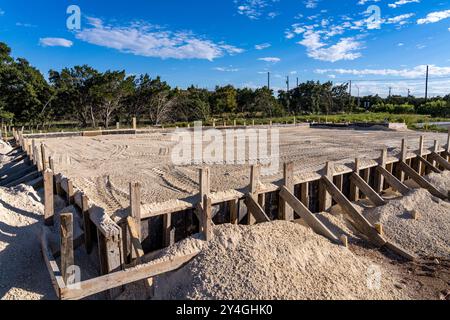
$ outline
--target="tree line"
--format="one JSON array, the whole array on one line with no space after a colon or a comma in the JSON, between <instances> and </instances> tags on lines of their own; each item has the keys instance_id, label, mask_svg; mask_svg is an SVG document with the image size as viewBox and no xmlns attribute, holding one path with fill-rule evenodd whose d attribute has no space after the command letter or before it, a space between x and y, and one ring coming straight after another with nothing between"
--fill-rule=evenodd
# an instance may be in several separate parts
<instances>
[{"instance_id":1,"label":"tree line","mask_svg":"<svg viewBox=\"0 0 450 320\"><path fill-rule=\"evenodd\" d=\"M218 86L213 90L209 90L192 86L185 89L173 88L158 76L152 78L149 74L137 75L129 75L124 71L109 70L101 72L87 65L76 66L58 71L50 69L47 80L42 73L23 58L14 59L11 55L11 49L4 43L0 43L0 118L4 121L33 126L37 126L63 120L75 121L84 127L108 126L119 121L130 122L132 118L147 119L152 125L200 120L206 121L212 118L232 119L238 117L278 117L290 115L315 114L329 114L374 111L383 112L406 111L396 106L404 105L413 106L407 112L428 112L435 116L442 116L442 110L448 110L450 97L434 98L426 103L422 98L393 96L385 99L378 96L371 96L356 98L350 95L348 84L335 85L331 82L308 81L288 91L275 92L267 87L254 89L248 88L236 88L232 85ZM367 110L361 106L367 103L371 107Z\"/></svg>"}]
</instances>

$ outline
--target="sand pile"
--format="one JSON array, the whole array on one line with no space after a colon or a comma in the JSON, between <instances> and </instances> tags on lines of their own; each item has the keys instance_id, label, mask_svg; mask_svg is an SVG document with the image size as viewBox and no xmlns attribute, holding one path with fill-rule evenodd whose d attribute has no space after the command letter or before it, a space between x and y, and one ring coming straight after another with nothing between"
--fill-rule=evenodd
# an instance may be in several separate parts
<instances>
[{"instance_id":1,"label":"sand pile","mask_svg":"<svg viewBox=\"0 0 450 320\"><path fill-rule=\"evenodd\" d=\"M4 155L8 153L12 150L12 148L9 144L4 141L0 139L0 154Z\"/></svg>"},{"instance_id":2,"label":"sand pile","mask_svg":"<svg viewBox=\"0 0 450 320\"><path fill-rule=\"evenodd\" d=\"M0 299L12 300L13 299L49 299L56 298L52 288L49 276L42 258L38 238L41 226L39 222L42 218L44 208L40 201L39 195L30 187L21 185L13 189L0 188Z\"/></svg>"},{"instance_id":3,"label":"sand pile","mask_svg":"<svg viewBox=\"0 0 450 320\"><path fill-rule=\"evenodd\" d=\"M215 227L213 240L205 244L199 255L191 262L179 271L156 278L156 299L394 299L407 298L403 292L394 286L398 280L386 273L378 266L371 265L369 261L357 257L345 248L334 244L301 225L279 221L250 227L246 226L223 225ZM186 253L202 246L198 240L187 239L169 250L171 256L178 250ZM382 272L380 286L371 286L374 270Z\"/></svg>"},{"instance_id":4,"label":"sand pile","mask_svg":"<svg viewBox=\"0 0 450 320\"><path fill-rule=\"evenodd\" d=\"M450 171L445 171L440 174L434 173L432 173L424 178L428 181L440 191L444 194L448 194L450 190Z\"/></svg>"},{"instance_id":5,"label":"sand pile","mask_svg":"<svg viewBox=\"0 0 450 320\"><path fill-rule=\"evenodd\" d=\"M370 221L374 223L378 222L382 223L387 237L407 250L423 256L450 257L450 203L434 197L427 191L423 189L418 189L411 192L408 196L390 201L387 205L380 207L366 210L365 213ZM418 215L417 219L412 218L414 210Z\"/></svg>"}]
</instances>

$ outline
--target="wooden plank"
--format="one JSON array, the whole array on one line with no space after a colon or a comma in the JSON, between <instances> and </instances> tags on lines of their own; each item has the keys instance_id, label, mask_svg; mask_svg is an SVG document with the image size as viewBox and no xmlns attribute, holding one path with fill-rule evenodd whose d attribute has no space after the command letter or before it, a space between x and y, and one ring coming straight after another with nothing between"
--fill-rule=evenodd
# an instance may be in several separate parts
<instances>
[{"instance_id":1,"label":"wooden plank","mask_svg":"<svg viewBox=\"0 0 450 320\"><path fill-rule=\"evenodd\" d=\"M385 168L381 167L377 167L377 171L385 178L387 183L394 189L401 193L401 194L405 196L408 195L411 190L404 184L388 171Z\"/></svg>"},{"instance_id":2,"label":"wooden plank","mask_svg":"<svg viewBox=\"0 0 450 320\"><path fill-rule=\"evenodd\" d=\"M197 256L199 252L196 252L192 254L184 256L172 258L170 260L159 262L152 262L129 269L113 273L89 280L81 282L78 289L62 289L61 298L65 300L77 300L111 289L131 283L163 274L169 272L177 270Z\"/></svg>"},{"instance_id":3,"label":"wooden plank","mask_svg":"<svg viewBox=\"0 0 450 320\"><path fill-rule=\"evenodd\" d=\"M401 256L407 260L409 261L413 261L417 260L417 256L409 252L397 245L391 242L387 242L385 246L386 248L390 250L396 254Z\"/></svg>"},{"instance_id":4,"label":"wooden plank","mask_svg":"<svg viewBox=\"0 0 450 320\"><path fill-rule=\"evenodd\" d=\"M91 228L92 222L90 218L89 209L89 201L88 197L84 194L82 194L81 197L81 209L83 218L84 230L84 237L85 247L88 254L92 252L93 246L92 231L91 233L92 227Z\"/></svg>"},{"instance_id":5,"label":"wooden plank","mask_svg":"<svg viewBox=\"0 0 450 320\"><path fill-rule=\"evenodd\" d=\"M292 163L286 163L284 164L283 173L283 185L290 193L294 193L294 185L293 174L294 164ZM294 215L293 210L291 207L287 206L285 201L283 197L279 196L279 214L278 216L279 220L293 221L294 219Z\"/></svg>"},{"instance_id":6,"label":"wooden plank","mask_svg":"<svg viewBox=\"0 0 450 320\"><path fill-rule=\"evenodd\" d=\"M54 209L54 196L53 173L50 169L46 169L43 174L44 192L44 221L47 226L53 225Z\"/></svg>"},{"instance_id":7,"label":"wooden plank","mask_svg":"<svg viewBox=\"0 0 450 320\"><path fill-rule=\"evenodd\" d=\"M355 173L352 173L351 177L350 178L352 183L356 185L367 197L371 202L377 206L382 206L386 204L386 201L375 191L367 184L365 180Z\"/></svg>"},{"instance_id":8,"label":"wooden plank","mask_svg":"<svg viewBox=\"0 0 450 320\"><path fill-rule=\"evenodd\" d=\"M251 195L248 195L245 200L244 200L248 210L248 214L253 216L254 219L256 223L270 222L270 220L262 208L255 200Z\"/></svg>"},{"instance_id":9,"label":"wooden plank","mask_svg":"<svg viewBox=\"0 0 450 320\"><path fill-rule=\"evenodd\" d=\"M331 208L332 204L332 199L330 195L327 191L327 189L325 185L321 182L319 182L319 211L326 211ZM334 171L334 163L330 162L327 162L327 163L324 170L325 177L326 176L332 180L333 179Z\"/></svg>"},{"instance_id":10,"label":"wooden plank","mask_svg":"<svg viewBox=\"0 0 450 320\"><path fill-rule=\"evenodd\" d=\"M310 199L309 196L309 183L302 183L300 189L301 187L300 193L301 191L301 199L300 199L303 204L308 208L309 208Z\"/></svg>"},{"instance_id":11,"label":"wooden plank","mask_svg":"<svg viewBox=\"0 0 450 320\"><path fill-rule=\"evenodd\" d=\"M340 205L344 212L348 215L350 219L353 223L357 230L369 238L372 243L377 246L383 246L386 242L377 232L371 224L353 205L344 195L333 183L328 177L324 176L322 179L326 186L328 191L332 196L335 201Z\"/></svg>"},{"instance_id":12,"label":"wooden plank","mask_svg":"<svg viewBox=\"0 0 450 320\"><path fill-rule=\"evenodd\" d=\"M354 183L350 182L350 200L353 201L358 201L359 199L359 190L357 186ZM356 158L354 163L353 172L359 175L360 169L360 160L357 158Z\"/></svg>"},{"instance_id":13,"label":"wooden plank","mask_svg":"<svg viewBox=\"0 0 450 320\"><path fill-rule=\"evenodd\" d=\"M331 232L317 217L312 214L310 210L299 201L286 187L281 187L280 195L288 204L308 225L315 232L323 236L336 243L340 242L339 241L338 237Z\"/></svg>"},{"instance_id":14,"label":"wooden plank","mask_svg":"<svg viewBox=\"0 0 450 320\"><path fill-rule=\"evenodd\" d=\"M419 157L423 157L424 147L424 140L425 140L424 136L421 136L419 140L419 147L417 153L417 154ZM417 161L416 164L416 170L419 174L423 174L422 173L423 166L421 161Z\"/></svg>"},{"instance_id":15,"label":"wooden plank","mask_svg":"<svg viewBox=\"0 0 450 320\"><path fill-rule=\"evenodd\" d=\"M130 210L129 215L134 219L137 226L137 231L139 240L142 241L141 228L141 186L139 183L135 182L129 184L130 200Z\"/></svg>"},{"instance_id":16,"label":"wooden plank","mask_svg":"<svg viewBox=\"0 0 450 320\"><path fill-rule=\"evenodd\" d=\"M51 253L51 250L49 250L48 238L48 234L47 227L43 226L41 230L40 237L41 251L48 271L51 279L52 285L58 298L62 297L61 296L61 290L65 288L65 283L61 274L58 264Z\"/></svg>"},{"instance_id":17,"label":"wooden plank","mask_svg":"<svg viewBox=\"0 0 450 320\"><path fill-rule=\"evenodd\" d=\"M399 165L401 169L406 175L412 179L422 188L426 189L433 195L441 199L446 200L448 195L446 195L442 194L439 190L426 180L410 167L403 162L400 162Z\"/></svg>"},{"instance_id":18,"label":"wooden plank","mask_svg":"<svg viewBox=\"0 0 450 320\"><path fill-rule=\"evenodd\" d=\"M429 156L446 170L450 170L450 162L449 162L438 154L439 153L433 153Z\"/></svg>"},{"instance_id":19,"label":"wooden plank","mask_svg":"<svg viewBox=\"0 0 450 320\"><path fill-rule=\"evenodd\" d=\"M60 233L61 268L61 272L65 283L68 284L68 279L73 281L74 271L74 260L73 237L73 217L72 213L61 213L60 216Z\"/></svg>"},{"instance_id":20,"label":"wooden plank","mask_svg":"<svg viewBox=\"0 0 450 320\"><path fill-rule=\"evenodd\" d=\"M229 201L228 202L230 213L230 223L235 225L238 224L239 214L239 200L234 199Z\"/></svg>"},{"instance_id":21,"label":"wooden plank","mask_svg":"<svg viewBox=\"0 0 450 320\"><path fill-rule=\"evenodd\" d=\"M376 170L375 175L376 173L376 185L375 190L377 193L381 193L384 189L384 176ZM381 149L381 154L379 160L378 159L379 167L385 168L386 167L387 159L387 150L385 147L382 151Z\"/></svg>"},{"instance_id":22,"label":"wooden plank","mask_svg":"<svg viewBox=\"0 0 450 320\"><path fill-rule=\"evenodd\" d=\"M434 166L436 165L428 161L424 158L418 155L417 160L423 164L430 170L435 173L441 174L443 172Z\"/></svg>"},{"instance_id":23,"label":"wooden plank","mask_svg":"<svg viewBox=\"0 0 450 320\"><path fill-rule=\"evenodd\" d=\"M212 219L212 204L211 199L209 196L205 195L203 201L202 214L202 233L206 241L210 241L211 240L213 235L212 232L212 228L213 224Z\"/></svg>"},{"instance_id":24,"label":"wooden plank","mask_svg":"<svg viewBox=\"0 0 450 320\"><path fill-rule=\"evenodd\" d=\"M120 227L112 220L110 216L105 213L104 209L94 205L89 207L89 215L91 222L95 225L98 230L98 233L102 235L107 238L114 237L118 237L121 231Z\"/></svg>"}]
</instances>

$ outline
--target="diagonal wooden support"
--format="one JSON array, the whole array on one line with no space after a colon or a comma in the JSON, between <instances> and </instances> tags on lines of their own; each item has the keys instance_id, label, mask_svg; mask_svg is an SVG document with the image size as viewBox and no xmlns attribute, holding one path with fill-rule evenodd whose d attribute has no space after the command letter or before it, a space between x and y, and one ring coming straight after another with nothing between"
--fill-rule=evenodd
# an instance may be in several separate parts
<instances>
[{"instance_id":1,"label":"diagonal wooden support","mask_svg":"<svg viewBox=\"0 0 450 320\"><path fill-rule=\"evenodd\" d=\"M386 204L386 201L376 192L367 184L365 180L355 173L352 173L350 177L351 182L357 186L369 200L377 206L381 206Z\"/></svg>"},{"instance_id":2,"label":"diagonal wooden support","mask_svg":"<svg viewBox=\"0 0 450 320\"><path fill-rule=\"evenodd\" d=\"M308 225L315 232L323 236L336 243L340 242L338 237L331 232L307 207L290 192L287 188L283 186L280 191L280 195L287 203Z\"/></svg>"},{"instance_id":3,"label":"diagonal wooden support","mask_svg":"<svg viewBox=\"0 0 450 320\"><path fill-rule=\"evenodd\" d=\"M379 193L381 193L384 189L384 176L377 171L376 172L376 184L375 191ZM386 168L387 160L387 149L385 148L381 150L381 154L379 160L378 158L378 163L379 167Z\"/></svg>"},{"instance_id":4,"label":"diagonal wooden support","mask_svg":"<svg viewBox=\"0 0 450 320\"><path fill-rule=\"evenodd\" d=\"M139 264L141 262L140 260L144 255L144 251L142 247L140 238L139 236L138 227L134 218L133 218L129 216L127 218L127 225L130 236L132 246L135 253L136 259L136 260L135 264Z\"/></svg>"},{"instance_id":5,"label":"diagonal wooden support","mask_svg":"<svg viewBox=\"0 0 450 320\"><path fill-rule=\"evenodd\" d=\"M325 185L328 191L332 196L335 201L342 207L343 211L347 214L354 225L361 233L368 237L368 238L375 246L381 247L386 244L386 240L384 240L382 236L380 236L376 230L371 224L353 205L345 196L333 183L328 177L324 176L321 179Z\"/></svg>"},{"instance_id":6,"label":"diagonal wooden support","mask_svg":"<svg viewBox=\"0 0 450 320\"><path fill-rule=\"evenodd\" d=\"M436 166L432 163L431 163L424 158L420 156L417 157L417 158L419 162L420 162L426 166L427 168L433 172L438 173L438 174L442 173L442 171L435 167Z\"/></svg>"},{"instance_id":7,"label":"diagonal wooden support","mask_svg":"<svg viewBox=\"0 0 450 320\"><path fill-rule=\"evenodd\" d=\"M330 195L327 191L327 189L325 185L321 182L319 182L319 211L324 212L322 211L326 211L331 208L332 204L332 199ZM328 177L331 181L333 180L334 170L335 170L333 162L327 162L325 167L324 170L324 175Z\"/></svg>"},{"instance_id":8,"label":"diagonal wooden support","mask_svg":"<svg viewBox=\"0 0 450 320\"><path fill-rule=\"evenodd\" d=\"M377 171L383 176L386 181L391 187L399 192L404 196L408 194L411 190L404 184L388 171L384 168L379 166L378 168L377 166Z\"/></svg>"},{"instance_id":9,"label":"diagonal wooden support","mask_svg":"<svg viewBox=\"0 0 450 320\"><path fill-rule=\"evenodd\" d=\"M248 214L252 216L257 224L258 223L270 222L269 218L266 214L263 209L255 200L253 196L249 195L248 194L246 198L244 201L246 205L248 210Z\"/></svg>"},{"instance_id":10,"label":"diagonal wooden support","mask_svg":"<svg viewBox=\"0 0 450 320\"><path fill-rule=\"evenodd\" d=\"M449 162L437 153L434 153L434 152L428 156L435 161L446 170L450 170L450 162Z\"/></svg>"},{"instance_id":11,"label":"diagonal wooden support","mask_svg":"<svg viewBox=\"0 0 450 320\"><path fill-rule=\"evenodd\" d=\"M350 183L350 200L353 201L358 201L359 199L359 190L357 186L353 183ZM360 162L359 158L356 158L354 164L353 171L354 173L359 175L360 169Z\"/></svg>"},{"instance_id":12,"label":"diagonal wooden support","mask_svg":"<svg viewBox=\"0 0 450 320\"><path fill-rule=\"evenodd\" d=\"M426 189L433 195L441 199L446 200L448 195L446 195L442 194L439 190L426 180L410 167L403 162L400 162L399 165L401 169L406 175L412 179L422 188Z\"/></svg>"}]
</instances>

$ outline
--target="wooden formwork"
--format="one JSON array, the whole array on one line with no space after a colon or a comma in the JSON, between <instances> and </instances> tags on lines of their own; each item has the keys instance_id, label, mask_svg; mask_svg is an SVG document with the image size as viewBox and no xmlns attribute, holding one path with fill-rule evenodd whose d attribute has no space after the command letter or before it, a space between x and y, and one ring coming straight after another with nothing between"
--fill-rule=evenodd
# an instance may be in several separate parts
<instances>
[{"instance_id":1,"label":"wooden formwork","mask_svg":"<svg viewBox=\"0 0 450 320\"><path fill-rule=\"evenodd\" d=\"M307 178L295 176L293 163L284 163L282 180L262 185L260 181L260 165L252 166L249 185L243 189L220 193L211 193L208 168L201 169L199 175L200 186L198 195L164 204L142 204L140 198L140 184L130 181L130 205L111 217L101 208L92 203L86 194L75 186L70 179L54 172L53 160L45 156L45 145L36 146L34 136L24 136L21 132L13 131L14 138L42 176L45 199L45 225L52 225L54 221L53 195L58 194L79 210L84 226L84 235L81 242L72 238L70 215L62 215L61 228L61 243L59 253L64 261L59 268L49 245L47 228L43 227L41 242L43 255L55 290L60 299L79 299L107 290L111 298L120 293L120 287L128 283L144 280L149 289L152 283L151 278L160 274L178 269L197 255L196 253L162 262L141 264L145 257L143 246L142 225L152 219L162 217L161 239L163 248L176 242L174 223L174 217L178 214L192 215L192 224L197 226L206 241L212 238L212 228L214 221L247 224L263 223L276 219L291 221L299 218L314 231L333 242L347 246L347 238L333 233L316 217L315 212L329 209L334 204L338 204L358 231L377 247L384 247L411 261L416 257L383 237L381 225L372 225L356 208L352 202L365 197L377 207L387 203L380 195L388 186L406 196L411 191L403 182L408 177L437 197L448 200L448 194L444 194L422 177L428 172L439 172L450 169L450 147L441 148L436 141L433 150L423 150L424 138L420 138L418 152L407 153L406 139L402 141L401 155L395 159L388 159L386 149L380 151L380 157L362 165L360 159L355 159L352 169L337 172L333 163L328 162L323 170L313 173ZM97 245L101 277L72 284L67 268L73 261L74 243L83 243L88 253L95 247L94 241Z\"/></svg>"}]
</instances>

